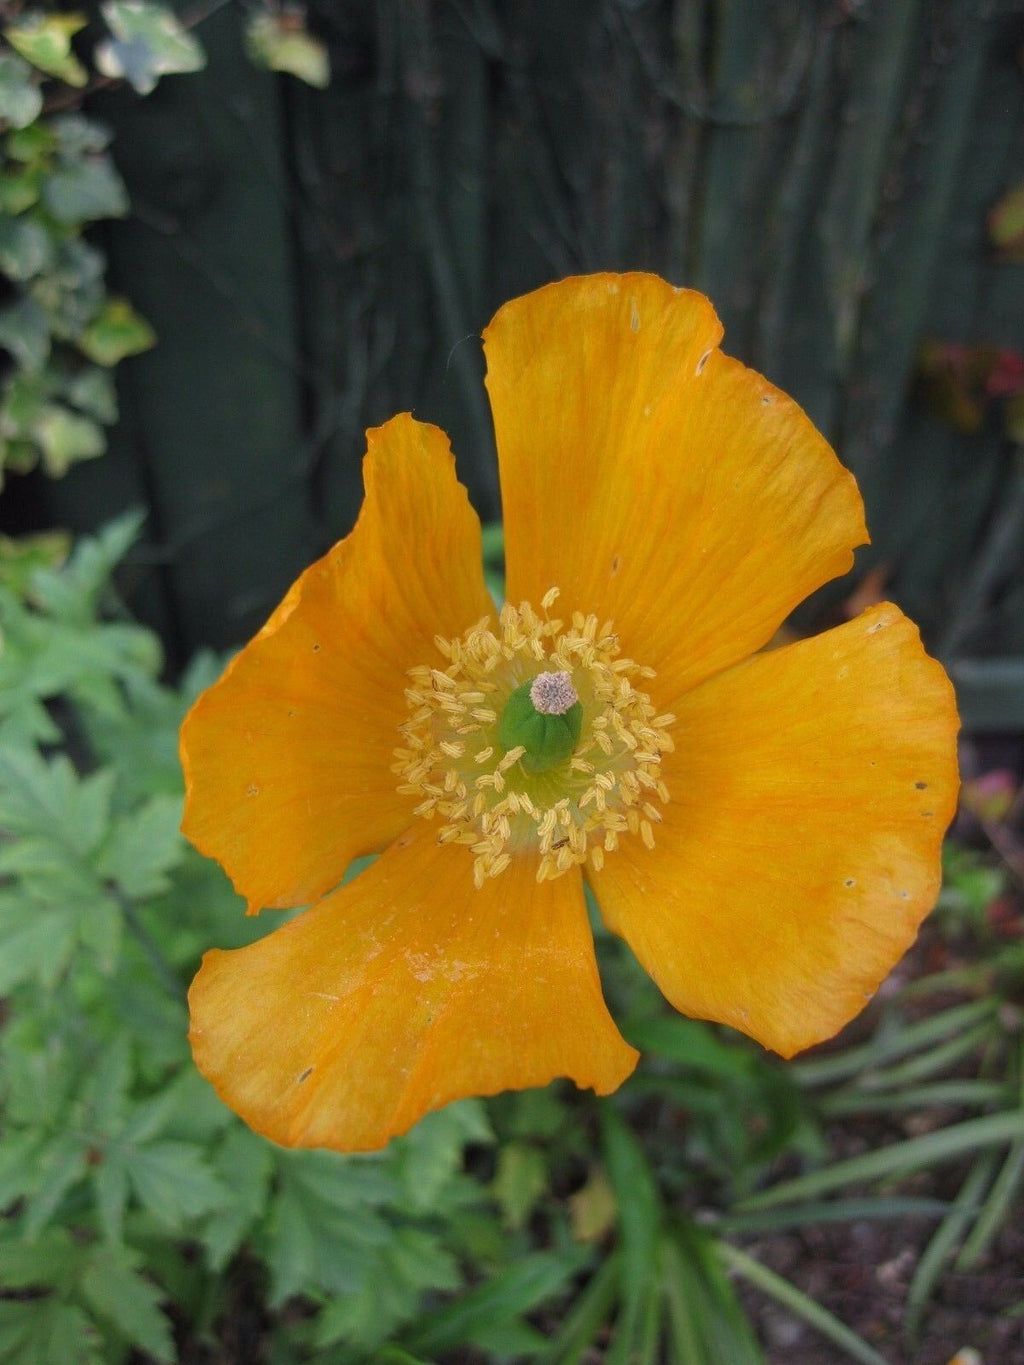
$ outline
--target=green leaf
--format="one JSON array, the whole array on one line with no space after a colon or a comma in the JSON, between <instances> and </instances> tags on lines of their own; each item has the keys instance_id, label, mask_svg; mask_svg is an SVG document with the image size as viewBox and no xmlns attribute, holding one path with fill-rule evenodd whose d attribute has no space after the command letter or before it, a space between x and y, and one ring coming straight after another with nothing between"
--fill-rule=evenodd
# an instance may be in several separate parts
<instances>
[{"instance_id":1,"label":"green leaf","mask_svg":"<svg viewBox=\"0 0 1024 1365\"><path fill-rule=\"evenodd\" d=\"M603 1155L610 1182L616 1198L623 1259L627 1278L639 1284L649 1275L656 1253L656 1245L663 1218L663 1212L657 1186L640 1143L616 1110L607 1102L601 1107Z\"/></svg>"},{"instance_id":2,"label":"green leaf","mask_svg":"<svg viewBox=\"0 0 1024 1365\"><path fill-rule=\"evenodd\" d=\"M507 1225L515 1231L524 1227L537 1202L548 1188L547 1159L537 1147L526 1143L513 1141L506 1144L499 1150L497 1170L491 1188L502 1209Z\"/></svg>"},{"instance_id":3,"label":"green leaf","mask_svg":"<svg viewBox=\"0 0 1024 1365\"><path fill-rule=\"evenodd\" d=\"M75 162L85 156L102 152L108 148L112 140L112 132L107 126L80 113L72 113L60 116L50 121L49 127L55 139L56 150L61 158L69 162Z\"/></svg>"},{"instance_id":4,"label":"green leaf","mask_svg":"<svg viewBox=\"0 0 1024 1365\"><path fill-rule=\"evenodd\" d=\"M425 1212L436 1207L441 1199L444 1188L462 1167L467 1143L490 1143L494 1140L481 1103L475 1100L464 1100L427 1115L406 1135L392 1144L389 1153L391 1168L403 1185L406 1207L412 1212Z\"/></svg>"},{"instance_id":5,"label":"green leaf","mask_svg":"<svg viewBox=\"0 0 1024 1365\"><path fill-rule=\"evenodd\" d=\"M0 1302L0 1360L5 1365L101 1365L95 1328L83 1311L56 1298L24 1302Z\"/></svg>"},{"instance_id":6,"label":"green leaf","mask_svg":"<svg viewBox=\"0 0 1024 1365\"><path fill-rule=\"evenodd\" d=\"M90 625L101 594L108 584L113 571L138 537L145 518L143 510L133 508L106 524L97 534L79 540L65 569L61 572L38 577L34 585L34 595L39 604L56 615Z\"/></svg>"},{"instance_id":7,"label":"green leaf","mask_svg":"<svg viewBox=\"0 0 1024 1365\"><path fill-rule=\"evenodd\" d=\"M23 128L11 130L5 141L5 149L9 158L14 161L29 164L39 162L51 154L57 144L57 136L53 125L55 121L33 123Z\"/></svg>"},{"instance_id":8,"label":"green leaf","mask_svg":"<svg viewBox=\"0 0 1024 1365\"><path fill-rule=\"evenodd\" d=\"M77 917L73 907L44 911L21 896L0 902L0 996L23 982L36 978L45 989L51 989L66 969L78 940Z\"/></svg>"},{"instance_id":9,"label":"green leaf","mask_svg":"<svg viewBox=\"0 0 1024 1365\"><path fill-rule=\"evenodd\" d=\"M332 1153L287 1154L280 1158L278 1191L271 1206L266 1233L265 1257L271 1273L271 1306L276 1306L295 1293L315 1289L329 1293L351 1293L367 1283L369 1258L390 1239L391 1230L377 1212L377 1206L396 1195L396 1187L386 1176L380 1159L340 1159Z\"/></svg>"},{"instance_id":10,"label":"green leaf","mask_svg":"<svg viewBox=\"0 0 1024 1365\"><path fill-rule=\"evenodd\" d=\"M106 447L106 438L102 429L97 423L58 404L48 404L43 407L33 429L33 436L41 448L46 471L53 477L63 476L72 464L101 455Z\"/></svg>"},{"instance_id":11,"label":"green leaf","mask_svg":"<svg viewBox=\"0 0 1024 1365\"><path fill-rule=\"evenodd\" d=\"M272 13L264 10L254 12L246 27L246 45L250 56L254 61L270 70L290 74L316 88L326 88L330 81L330 65L326 48L320 41L309 34L305 26L305 16L302 10L291 10Z\"/></svg>"},{"instance_id":12,"label":"green leaf","mask_svg":"<svg viewBox=\"0 0 1024 1365\"><path fill-rule=\"evenodd\" d=\"M404 1344L415 1354L438 1354L456 1349L479 1332L491 1330L537 1308L564 1291L569 1281L586 1262L586 1255L573 1251L528 1253L490 1280L423 1318L404 1335Z\"/></svg>"},{"instance_id":13,"label":"green leaf","mask_svg":"<svg viewBox=\"0 0 1024 1365\"><path fill-rule=\"evenodd\" d=\"M106 1241L120 1243L123 1237L123 1220L129 1192L129 1182L123 1154L111 1151L92 1171L92 1182L101 1232Z\"/></svg>"},{"instance_id":14,"label":"green leaf","mask_svg":"<svg viewBox=\"0 0 1024 1365\"><path fill-rule=\"evenodd\" d=\"M44 366L50 353L51 343L50 327L45 312L34 298L23 296L15 302L0 310L0 346L8 351L21 367L31 371L38 371ZM5 413L0 416L0 422L7 426Z\"/></svg>"},{"instance_id":15,"label":"green leaf","mask_svg":"<svg viewBox=\"0 0 1024 1365\"><path fill-rule=\"evenodd\" d=\"M230 1192L209 1170L201 1148L194 1144L170 1141L160 1141L135 1149L126 1162L130 1181L141 1204L170 1229L179 1230L189 1221L218 1207L230 1204Z\"/></svg>"},{"instance_id":16,"label":"green leaf","mask_svg":"<svg viewBox=\"0 0 1024 1365\"><path fill-rule=\"evenodd\" d=\"M341 1340L356 1347L371 1348L379 1345L399 1327L416 1316L424 1292L428 1290L454 1290L460 1286L461 1278L456 1261L436 1236L417 1229L407 1228L394 1231L374 1265L372 1292L361 1291L333 1298L317 1321L316 1344L322 1348Z\"/></svg>"},{"instance_id":17,"label":"green leaf","mask_svg":"<svg viewBox=\"0 0 1024 1365\"><path fill-rule=\"evenodd\" d=\"M42 1144L37 1124L36 1130L6 1131L0 1149L0 1207L6 1208L30 1193L36 1181L36 1169ZM11 1085L9 1076L6 1084Z\"/></svg>"},{"instance_id":18,"label":"green leaf","mask_svg":"<svg viewBox=\"0 0 1024 1365\"><path fill-rule=\"evenodd\" d=\"M211 1267L215 1271L222 1270L240 1246L244 1238L266 1209L268 1191L273 1168L272 1147L263 1139L242 1127L232 1127L215 1158L214 1169L231 1191L230 1205L211 1216L202 1235Z\"/></svg>"},{"instance_id":19,"label":"green leaf","mask_svg":"<svg viewBox=\"0 0 1024 1365\"><path fill-rule=\"evenodd\" d=\"M69 1135L61 1135L44 1149L37 1163L36 1176L36 1188L26 1201L24 1213L24 1228L26 1236L31 1239L43 1230L53 1217L67 1192L85 1176L87 1168L84 1148L79 1138Z\"/></svg>"},{"instance_id":20,"label":"green leaf","mask_svg":"<svg viewBox=\"0 0 1024 1365\"><path fill-rule=\"evenodd\" d=\"M112 78L124 78L142 95L150 94L162 75L199 71L205 67L206 59L202 47L193 35L184 29L171 9L164 5L146 0L105 0L101 11L114 38L98 44L95 55L96 65L103 74Z\"/></svg>"},{"instance_id":21,"label":"green leaf","mask_svg":"<svg viewBox=\"0 0 1024 1365\"><path fill-rule=\"evenodd\" d=\"M14 537L0 536L0 583L10 586L18 596L25 596L32 574L39 568L54 568L66 561L71 543L70 534L62 529Z\"/></svg>"},{"instance_id":22,"label":"green leaf","mask_svg":"<svg viewBox=\"0 0 1024 1365\"><path fill-rule=\"evenodd\" d=\"M52 239L42 224L30 218L0 216L0 270L12 280L24 281L39 273L50 265L54 259Z\"/></svg>"},{"instance_id":23,"label":"green leaf","mask_svg":"<svg viewBox=\"0 0 1024 1365\"><path fill-rule=\"evenodd\" d=\"M122 1125L128 1106L128 1093L131 1086L134 1072L129 1035L123 1032L115 1035L94 1061L84 1088L84 1094L90 1129L101 1134L112 1134Z\"/></svg>"},{"instance_id":24,"label":"green leaf","mask_svg":"<svg viewBox=\"0 0 1024 1365\"><path fill-rule=\"evenodd\" d=\"M763 1358L744 1310L720 1263L715 1240L690 1224L683 1224L671 1234L662 1237L660 1247L662 1286L672 1336L683 1359L726 1361L731 1365L764 1365ZM619 1328L617 1323L615 1343L619 1347ZM625 1351L619 1351L618 1358L626 1359Z\"/></svg>"},{"instance_id":25,"label":"green leaf","mask_svg":"<svg viewBox=\"0 0 1024 1365\"><path fill-rule=\"evenodd\" d=\"M80 14L45 14L38 12L31 12L3 30L4 36L15 50L26 60L38 69L79 89L87 83L88 73L71 51L71 38L86 25L87 20Z\"/></svg>"},{"instance_id":26,"label":"green leaf","mask_svg":"<svg viewBox=\"0 0 1024 1365\"><path fill-rule=\"evenodd\" d=\"M180 833L181 799L166 795L155 795L134 812L116 819L100 854L97 869L102 876L117 883L125 894L136 901L164 892L169 886L167 873L180 862L184 852L184 843Z\"/></svg>"},{"instance_id":27,"label":"green leaf","mask_svg":"<svg viewBox=\"0 0 1024 1365\"><path fill-rule=\"evenodd\" d=\"M71 404L103 424L111 424L116 421L118 414L116 392L111 375L104 369L89 365L81 370L67 381L63 392Z\"/></svg>"},{"instance_id":28,"label":"green leaf","mask_svg":"<svg viewBox=\"0 0 1024 1365\"><path fill-rule=\"evenodd\" d=\"M20 214L38 202L42 180L42 170L35 166L19 169L8 163L7 167L0 170L0 212L15 215Z\"/></svg>"},{"instance_id":29,"label":"green leaf","mask_svg":"<svg viewBox=\"0 0 1024 1365\"><path fill-rule=\"evenodd\" d=\"M111 298L106 301L101 312L90 324L78 339L77 345L92 361L105 366L113 366L126 357L147 350L155 344L156 336L149 324L135 312L125 299Z\"/></svg>"},{"instance_id":30,"label":"green leaf","mask_svg":"<svg viewBox=\"0 0 1024 1365\"><path fill-rule=\"evenodd\" d=\"M33 1242L14 1236L9 1236L0 1241L0 1290L15 1291L33 1288L59 1289L69 1284L77 1272L79 1263L78 1249L66 1229L53 1228L43 1233Z\"/></svg>"},{"instance_id":31,"label":"green leaf","mask_svg":"<svg viewBox=\"0 0 1024 1365\"><path fill-rule=\"evenodd\" d=\"M172 1365L177 1358L168 1320L158 1306L165 1296L137 1272L140 1256L124 1247L100 1244L91 1251L81 1283L84 1298L100 1316L109 1320L128 1342L146 1352L157 1361Z\"/></svg>"},{"instance_id":32,"label":"green leaf","mask_svg":"<svg viewBox=\"0 0 1024 1365\"><path fill-rule=\"evenodd\" d=\"M754 1057L744 1045L719 1039L711 1026L701 1021L677 1017L662 1016L633 1022L625 1026L625 1031L631 1043L644 1054L654 1054L693 1069L736 1080L750 1081Z\"/></svg>"},{"instance_id":33,"label":"green leaf","mask_svg":"<svg viewBox=\"0 0 1024 1365\"><path fill-rule=\"evenodd\" d=\"M11 53L0 53L0 121L16 128L23 128L32 123L42 111L43 99L37 82L33 80L31 68L23 59Z\"/></svg>"},{"instance_id":34,"label":"green leaf","mask_svg":"<svg viewBox=\"0 0 1024 1365\"><path fill-rule=\"evenodd\" d=\"M0 824L11 834L35 835L66 847L78 856L86 856L98 847L108 824L114 774L103 770L81 778L66 755L60 755L47 762L37 752L27 750L0 752Z\"/></svg>"},{"instance_id":35,"label":"green leaf","mask_svg":"<svg viewBox=\"0 0 1024 1365\"><path fill-rule=\"evenodd\" d=\"M76 161L66 161L43 180L42 198L50 213L62 223L76 225L105 218L125 216L130 208L126 189L110 158L104 154L93 154Z\"/></svg>"}]
</instances>

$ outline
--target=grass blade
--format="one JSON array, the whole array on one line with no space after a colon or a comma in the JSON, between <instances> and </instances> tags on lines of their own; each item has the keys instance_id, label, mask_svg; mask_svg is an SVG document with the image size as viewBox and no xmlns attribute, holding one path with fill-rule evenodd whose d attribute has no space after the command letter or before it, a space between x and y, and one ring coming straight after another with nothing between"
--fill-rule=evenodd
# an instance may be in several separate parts
<instances>
[{"instance_id":1,"label":"grass blade","mask_svg":"<svg viewBox=\"0 0 1024 1365\"><path fill-rule=\"evenodd\" d=\"M727 1267L813 1328L861 1365L891 1365L878 1352L819 1303L739 1249L725 1242L719 1242L718 1247L719 1253Z\"/></svg>"},{"instance_id":2,"label":"grass blade","mask_svg":"<svg viewBox=\"0 0 1024 1365\"><path fill-rule=\"evenodd\" d=\"M993 1174L997 1157L996 1152L988 1152L978 1158L961 1187L951 1209L930 1240L919 1260L908 1291L904 1320L904 1329L911 1341L916 1338L924 1312L946 1265L976 1211Z\"/></svg>"},{"instance_id":3,"label":"grass blade","mask_svg":"<svg viewBox=\"0 0 1024 1365\"><path fill-rule=\"evenodd\" d=\"M998 1008L998 1001L988 998L950 1008L912 1025L883 1027L869 1042L834 1055L791 1064L790 1073L801 1086L811 1087L846 1080L883 1062L897 1059L957 1035L963 1030L995 1014Z\"/></svg>"},{"instance_id":4,"label":"grass blade","mask_svg":"<svg viewBox=\"0 0 1024 1365\"><path fill-rule=\"evenodd\" d=\"M782 1183L745 1199L737 1207L740 1212L785 1204L791 1201L810 1199L848 1184L885 1179L960 1156L980 1148L1024 1139L1024 1111L995 1114L968 1120L922 1136L913 1138L846 1160Z\"/></svg>"},{"instance_id":5,"label":"grass blade","mask_svg":"<svg viewBox=\"0 0 1024 1365\"><path fill-rule=\"evenodd\" d=\"M1008 1088L1005 1082L967 1079L937 1082L913 1087L894 1094L889 1093L881 1094L853 1089L822 1097L817 1106L819 1113L831 1117L857 1113L902 1111L940 1106L979 1106L1008 1099Z\"/></svg>"},{"instance_id":6,"label":"grass blade","mask_svg":"<svg viewBox=\"0 0 1024 1365\"><path fill-rule=\"evenodd\" d=\"M593 1346L598 1333L611 1317L620 1294L621 1256L616 1250L605 1259L568 1312L545 1352L537 1358L536 1365L577 1365Z\"/></svg>"},{"instance_id":7,"label":"grass blade","mask_svg":"<svg viewBox=\"0 0 1024 1365\"><path fill-rule=\"evenodd\" d=\"M1001 1226L1011 1214L1013 1201L1024 1174L1024 1141L1013 1144L998 1174L970 1233L966 1239L956 1262L956 1270L963 1271L972 1270L984 1254Z\"/></svg>"},{"instance_id":8,"label":"grass blade","mask_svg":"<svg viewBox=\"0 0 1024 1365\"><path fill-rule=\"evenodd\" d=\"M744 1213L740 1212L727 1214L714 1224L716 1231L749 1234L840 1222L909 1217L943 1217L952 1208L948 1201L911 1197L849 1199L841 1202L820 1201L784 1208Z\"/></svg>"}]
</instances>

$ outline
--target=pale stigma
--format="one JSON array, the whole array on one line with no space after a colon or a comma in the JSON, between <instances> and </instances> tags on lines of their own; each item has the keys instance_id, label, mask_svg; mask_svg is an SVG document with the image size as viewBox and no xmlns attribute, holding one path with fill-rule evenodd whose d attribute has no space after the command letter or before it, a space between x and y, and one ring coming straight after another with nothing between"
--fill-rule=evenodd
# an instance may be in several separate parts
<instances>
[{"instance_id":1,"label":"pale stigma","mask_svg":"<svg viewBox=\"0 0 1024 1365\"><path fill-rule=\"evenodd\" d=\"M533 681L529 694L534 707L538 713L550 715L564 715L579 699L578 694L573 686L570 673L566 671L542 672Z\"/></svg>"}]
</instances>

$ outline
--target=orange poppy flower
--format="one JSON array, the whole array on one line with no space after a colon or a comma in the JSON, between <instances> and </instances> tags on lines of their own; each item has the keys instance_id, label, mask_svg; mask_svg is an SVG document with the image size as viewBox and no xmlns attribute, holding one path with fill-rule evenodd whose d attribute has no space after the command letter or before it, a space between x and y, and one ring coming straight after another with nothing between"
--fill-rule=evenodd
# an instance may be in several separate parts
<instances>
[{"instance_id":1,"label":"orange poppy flower","mask_svg":"<svg viewBox=\"0 0 1024 1365\"><path fill-rule=\"evenodd\" d=\"M365 503L354 531L303 574L261 631L190 711L182 732L187 836L225 867L251 908L313 906L250 947L207 953L190 993L194 1058L224 1100L258 1131L282 1144L372 1150L448 1101L567 1078L605 1094L622 1084L638 1058L616 1029L602 997L584 899L586 878L604 915L679 1011L739 1028L786 1057L830 1036L859 1011L912 940L939 889L941 838L955 807L957 717L950 683L899 609L885 603L816 638L757 654L804 596L848 568L867 536L857 486L800 408L760 376L717 350L722 329L708 300L645 274L567 279L503 306L483 336L504 496L509 603L497 614L482 582L479 528L442 432L405 414L368 433ZM338 887L351 860L381 853L359 877Z\"/></svg>"}]
</instances>

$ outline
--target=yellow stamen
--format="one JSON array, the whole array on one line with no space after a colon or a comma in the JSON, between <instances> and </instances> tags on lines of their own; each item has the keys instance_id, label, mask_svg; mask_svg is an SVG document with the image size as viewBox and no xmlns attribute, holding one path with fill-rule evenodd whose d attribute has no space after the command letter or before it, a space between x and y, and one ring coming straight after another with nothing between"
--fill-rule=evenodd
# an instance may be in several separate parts
<instances>
[{"instance_id":1,"label":"yellow stamen","mask_svg":"<svg viewBox=\"0 0 1024 1365\"><path fill-rule=\"evenodd\" d=\"M654 671L620 655L613 623L575 611L570 627L548 615L560 593L553 587L541 598L541 616L527 603L503 606L496 628L490 618L479 621L458 639L434 639L447 667L421 665L410 670L406 696L410 707L392 769L400 779L399 792L419 799L412 812L427 819L440 818L439 842L467 845L474 857L474 884L479 888L522 856L533 858L539 882L588 863L598 872L624 833L653 848L656 828L670 794L661 776L661 757L673 748L670 730L676 717L659 711L635 682L655 677ZM579 743L566 760L540 773L525 771L522 745L505 751L498 737L499 719L512 692L539 677L538 695L547 703L547 693L578 697L584 713Z\"/></svg>"}]
</instances>

